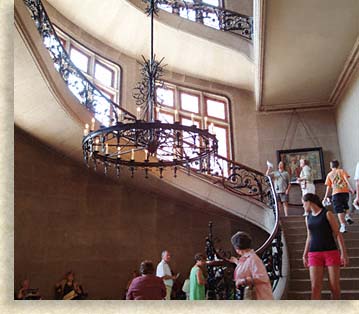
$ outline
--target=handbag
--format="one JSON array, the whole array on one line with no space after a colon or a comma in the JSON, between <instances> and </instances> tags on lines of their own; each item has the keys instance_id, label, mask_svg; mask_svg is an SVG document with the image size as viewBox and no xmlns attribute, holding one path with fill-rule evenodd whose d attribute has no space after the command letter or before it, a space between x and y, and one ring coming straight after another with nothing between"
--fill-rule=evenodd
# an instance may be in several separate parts
<instances>
[{"instance_id":1,"label":"handbag","mask_svg":"<svg viewBox=\"0 0 359 314\"><path fill-rule=\"evenodd\" d=\"M305 180L300 181L300 185L301 189L306 189L307 183L308 182L304 179Z\"/></svg>"},{"instance_id":2,"label":"handbag","mask_svg":"<svg viewBox=\"0 0 359 314\"><path fill-rule=\"evenodd\" d=\"M244 293L243 300L254 300L258 299L256 297L256 290L254 286L246 286L244 289Z\"/></svg>"}]
</instances>

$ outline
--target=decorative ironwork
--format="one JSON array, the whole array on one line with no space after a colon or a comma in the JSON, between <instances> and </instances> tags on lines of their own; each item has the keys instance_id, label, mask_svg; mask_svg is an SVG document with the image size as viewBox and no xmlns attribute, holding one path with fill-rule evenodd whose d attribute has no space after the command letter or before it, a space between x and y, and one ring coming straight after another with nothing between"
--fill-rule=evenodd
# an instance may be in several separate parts
<instances>
[{"instance_id":1,"label":"decorative ironwork","mask_svg":"<svg viewBox=\"0 0 359 314\"><path fill-rule=\"evenodd\" d=\"M185 126L178 123L170 124L158 121L152 122L147 122L138 120L134 123L120 124L113 126L90 132L83 140L83 144L84 158L88 165L92 163L95 167L99 163L104 164L105 174L112 163L119 177L121 170L121 166L125 166L129 167L132 177L136 168L143 168L147 178L150 168L158 168L161 179L165 167L172 167L175 178L179 166L185 166L189 172L190 165L207 158L207 164L210 164L210 156L214 154L217 150L217 139L211 134L204 130L199 129L195 126Z\"/></svg>"},{"instance_id":2,"label":"decorative ironwork","mask_svg":"<svg viewBox=\"0 0 359 314\"><path fill-rule=\"evenodd\" d=\"M207 289L207 300L227 300L236 299L236 291L233 279L233 272L234 268L231 263L216 263L218 260L217 256L217 252L215 248L212 229L213 223L209 221L209 234L206 240L206 248L207 260L210 262L207 267L208 276L207 281L208 286ZM222 251L220 255L230 257L230 253L226 252Z\"/></svg>"},{"instance_id":3,"label":"decorative ironwork","mask_svg":"<svg viewBox=\"0 0 359 314\"><path fill-rule=\"evenodd\" d=\"M195 13L195 20L204 24L210 27L225 31L233 32L251 40L253 35L253 18L249 16L225 9L221 7L215 6L199 1L192 2L176 0L157 0L157 5L164 9L167 8L172 8L172 13L183 16L186 13L188 17L191 11ZM144 0L142 1L146 2L148 1Z\"/></svg>"},{"instance_id":4,"label":"decorative ironwork","mask_svg":"<svg viewBox=\"0 0 359 314\"><path fill-rule=\"evenodd\" d=\"M95 119L91 124L91 128L87 123L82 143L84 159L88 166L93 166L95 170L99 164L103 165L105 175L112 166L120 177L121 167L125 166L129 168L132 177L138 168L142 168L147 179L150 169L157 168L161 178L165 167L172 167L175 178L179 166L186 167L189 174L190 167L205 163L209 172L212 159L218 149L218 142L215 135L206 130L199 129L195 126L184 126L176 122L172 124L155 121L154 109L156 104L160 105L156 96L156 88L161 87L163 83L160 79L163 74L162 59L156 62L153 50L153 17L158 11L158 0L144 1L148 3L146 10L151 19L151 44L150 61L143 58L144 62L141 73L144 78L136 85L133 96L140 112L136 116L125 110L102 94L74 65L61 43L40 0L23 0L28 8L45 45L54 61L54 65L70 89L82 104L86 106L101 123L101 128L95 131Z\"/></svg>"},{"instance_id":5,"label":"decorative ironwork","mask_svg":"<svg viewBox=\"0 0 359 314\"><path fill-rule=\"evenodd\" d=\"M110 125L118 122L133 121L137 118L132 114L124 109L104 95L95 85L91 83L73 63L58 37L45 9L40 0L23 0L30 11L33 20L42 38L44 46L47 48L57 70L69 88L79 101L83 105L99 119L103 125Z\"/></svg>"},{"instance_id":6,"label":"decorative ironwork","mask_svg":"<svg viewBox=\"0 0 359 314\"><path fill-rule=\"evenodd\" d=\"M216 157L217 163L220 167L221 171L221 175L210 176L206 175L206 177L216 184L221 183L224 188L243 197L244 196L257 200L267 207L273 209L274 223L273 230L270 236L262 246L255 251L261 258L267 270L272 286L274 291L282 275L282 265L283 245L281 240L282 234L280 227L274 188L270 178L255 170L217 155ZM215 244L213 240L212 223L209 223L209 235L206 239L206 249L208 261L221 260L224 264L219 261L213 264L208 266L208 283L210 295L217 299L221 296L225 296L239 300L243 299L243 289L236 289L234 294L228 292L228 286L218 286L217 282L225 282L229 272L233 282L233 269L229 267L226 260L229 256L220 250L215 248Z\"/></svg>"},{"instance_id":7,"label":"decorative ironwork","mask_svg":"<svg viewBox=\"0 0 359 314\"><path fill-rule=\"evenodd\" d=\"M141 70L142 80L137 83L133 93L133 97L137 106L141 109L141 119L145 119L151 112L148 111L151 106L151 100L154 99L158 100L156 93L157 88L161 88L165 85L161 79L163 75L163 66L160 65L164 59L163 57L160 61L156 61L154 57L151 63L151 60L147 60L142 56L144 62Z\"/></svg>"}]
</instances>

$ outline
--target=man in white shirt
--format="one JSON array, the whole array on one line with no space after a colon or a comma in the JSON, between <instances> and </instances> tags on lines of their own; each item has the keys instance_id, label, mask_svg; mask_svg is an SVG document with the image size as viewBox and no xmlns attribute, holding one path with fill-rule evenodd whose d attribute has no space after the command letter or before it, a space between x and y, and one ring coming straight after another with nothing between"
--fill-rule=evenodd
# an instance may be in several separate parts
<instances>
[{"instance_id":1,"label":"man in white shirt","mask_svg":"<svg viewBox=\"0 0 359 314\"><path fill-rule=\"evenodd\" d=\"M169 265L171 258L170 252L169 252L165 250L165 251L162 252L161 257L162 258L161 262L157 265L156 276L162 278L166 287L166 300L171 300L171 294L174 281L177 277L178 276L173 276Z\"/></svg>"},{"instance_id":2,"label":"man in white shirt","mask_svg":"<svg viewBox=\"0 0 359 314\"><path fill-rule=\"evenodd\" d=\"M354 178L355 182L356 192L356 198L354 200L353 204L356 209L359 210L359 162L357 162Z\"/></svg>"}]
</instances>

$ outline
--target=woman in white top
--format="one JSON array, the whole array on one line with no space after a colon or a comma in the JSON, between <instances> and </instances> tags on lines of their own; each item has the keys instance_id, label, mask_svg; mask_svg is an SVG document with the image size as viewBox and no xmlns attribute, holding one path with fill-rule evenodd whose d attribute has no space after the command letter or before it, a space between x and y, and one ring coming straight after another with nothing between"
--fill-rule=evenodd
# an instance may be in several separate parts
<instances>
[{"instance_id":1,"label":"woman in white top","mask_svg":"<svg viewBox=\"0 0 359 314\"><path fill-rule=\"evenodd\" d=\"M302 192L302 196L303 196L308 193L316 194L315 193L315 188L312 170L309 166L307 160L303 159L300 159L300 164L301 170L300 175L297 179L297 183L299 183L301 187Z\"/></svg>"}]
</instances>

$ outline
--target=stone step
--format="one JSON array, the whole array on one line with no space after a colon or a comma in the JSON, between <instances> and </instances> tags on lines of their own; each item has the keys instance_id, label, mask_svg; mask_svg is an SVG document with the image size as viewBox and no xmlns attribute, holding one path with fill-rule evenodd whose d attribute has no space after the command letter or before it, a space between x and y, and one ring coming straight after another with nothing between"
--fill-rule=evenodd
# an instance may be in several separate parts
<instances>
[{"instance_id":1,"label":"stone step","mask_svg":"<svg viewBox=\"0 0 359 314\"><path fill-rule=\"evenodd\" d=\"M284 233L287 235L295 235L306 234L306 228L305 224L300 226L288 228L284 228ZM347 229L349 233L353 232L354 233L358 233L358 238L359 236L359 224L354 224L350 225L347 225Z\"/></svg>"},{"instance_id":2,"label":"stone step","mask_svg":"<svg viewBox=\"0 0 359 314\"><path fill-rule=\"evenodd\" d=\"M310 278L309 274L309 270L308 268L304 268L302 264L300 268L291 268L290 274L291 278L291 280L296 279L308 279ZM341 274L341 278L359 278L359 267L355 267L349 266L350 267L341 268L340 272ZM324 277L327 278L327 275L325 270L325 274Z\"/></svg>"},{"instance_id":3,"label":"stone step","mask_svg":"<svg viewBox=\"0 0 359 314\"><path fill-rule=\"evenodd\" d=\"M299 259L290 259L290 266L293 268L299 268L303 267L303 263L302 258L297 258ZM349 265L353 267L359 267L359 257L357 257L349 256Z\"/></svg>"},{"instance_id":4,"label":"stone step","mask_svg":"<svg viewBox=\"0 0 359 314\"><path fill-rule=\"evenodd\" d=\"M308 234L305 231L304 233L292 234L286 234L285 237L287 242L289 243L298 242L302 239L304 243ZM350 240L358 240L359 242L359 231L351 231L348 227L348 232L344 233L343 235L345 243Z\"/></svg>"},{"instance_id":5,"label":"stone step","mask_svg":"<svg viewBox=\"0 0 359 314\"><path fill-rule=\"evenodd\" d=\"M289 291L287 298L289 300L310 300L311 298L311 291L309 290L307 291L299 291L301 292L293 291ZM358 300L359 298L359 290L342 290L341 293L341 299L344 300ZM322 293L322 299L325 300L330 300L331 298L331 294L329 290L323 290Z\"/></svg>"},{"instance_id":6,"label":"stone step","mask_svg":"<svg viewBox=\"0 0 359 314\"><path fill-rule=\"evenodd\" d=\"M301 291L310 291L311 289L311 283L309 278L305 278L307 279L294 279L290 281L290 283L289 290L298 292ZM340 282L340 286L342 290L359 290L359 278L341 278ZM329 282L326 278L323 282L323 290L330 290L329 286Z\"/></svg>"},{"instance_id":7,"label":"stone step","mask_svg":"<svg viewBox=\"0 0 359 314\"><path fill-rule=\"evenodd\" d=\"M303 249L299 250L294 250L290 251L289 255L290 259L301 259L303 254ZM359 257L359 247L352 247L354 248L349 248L347 249L347 253L349 257Z\"/></svg>"},{"instance_id":8,"label":"stone step","mask_svg":"<svg viewBox=\"0 0 359 314\"><path fill-rule=\"evenodd\" d=\"M287 240L287 244L289 248L289 251L294 250L299 250L304 248L306 238L304 237L302 238L298 237L294 239L285 239ZM345 238L345 244L348 249L350 248L359 247L359 239L357 239Z\"/></svg>"}]
</instances>

